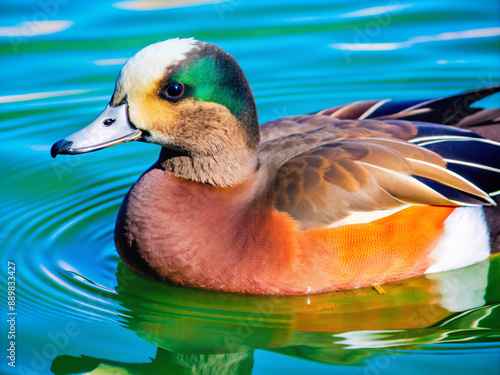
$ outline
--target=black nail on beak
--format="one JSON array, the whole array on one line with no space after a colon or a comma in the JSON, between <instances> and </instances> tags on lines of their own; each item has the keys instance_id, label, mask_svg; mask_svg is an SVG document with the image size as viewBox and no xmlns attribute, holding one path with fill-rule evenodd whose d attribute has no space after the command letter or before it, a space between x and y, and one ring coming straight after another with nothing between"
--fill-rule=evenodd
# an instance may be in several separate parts
<instances>
[{"instance_id":1,"label":"black nail on beak","mask_svg":"<svg viewBox=\"0 0 500 375\"><path fill-rule=\"evenodd\" d=\"M57 142L52 146L51 151L51 155L54 159L58 154L67 154L67 151L70 150L73 143L72 141L68 141L63 139Z\"/></svg>"}]
</instances>

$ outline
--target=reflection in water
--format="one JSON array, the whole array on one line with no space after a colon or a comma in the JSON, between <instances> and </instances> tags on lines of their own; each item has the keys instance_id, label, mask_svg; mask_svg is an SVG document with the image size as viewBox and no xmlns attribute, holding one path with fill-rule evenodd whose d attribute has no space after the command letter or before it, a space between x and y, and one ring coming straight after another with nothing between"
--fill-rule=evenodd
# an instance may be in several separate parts
<instances>
[{"instance_id":1,"label":"reflection in water","mask_svg":"<svg viewBox=\"0 0 500 375\"><path fill-rule=\"evenodd\" d=\"M34 20L33 22L25 21L21 22L14 26L0 26L0 37L28 37L40 35L54 34L65 30L73 26L74 22L67 20L44 20L43 22Z\"/></svg>"},{"instance_id":2,"label":"reflection in water","mask_svg":"<svg viewBox=\"0 0 500 375\"><path fill-rule=\"evenodd\" d=\"M157 283L140 277L120 263L117 274L116 300L120 305L119 312L121 323L141 338L157 346L157 355L148 363L132 364L85 356L75 357L65 355L55 358L51 370L57 374L97 370L101 373L117 373L117 368L127 373L148 374L169 371L174 373L225 374L249 374L252 370L254 350L261 349L327 364L359 365L383 348L402 353L409 348L425 350L429 344L465 342L470 345L498 340L500 329L498 318L500 311L500 290L494 287L500 280L500 273L491 271L500 267L500 255L470 267L384 284L385 294L379 294L372 288L366 288L303 296L267 296L245 295L184 288Z\"/></svg>"},{"instance_id":3,"label":"reflection in water","mask_svg":"<svg viewBox=\"0 0 500 375\"><path fill-rule=\"evenodd\" d=\"M344 43L338 43L330 45L331 48L350 51L382 51L393 50L412 47L413 45L418 43L435 42L446 40L456 40L474 38L492 37L500 35L500 27L488 28L483 29L467 30L456 32L449 32L436 35L420 36L410 38L409 41L385 43L358 43L354 44Z\"/></svg>"},{"instance_id":4,"label":"reflection in water","mask_svg":"<svg viewBox=\"0 0 500 375\"><path fill-rule=\"evenodd\" d=\"M79 373L102 374L112 374L116 375L127 374L147 375L164 373L167 374L199 374L228 375L232 374L237 375L251 374L253 363L253 352L242 352L218 354L176 353L158 348L155 358L152 358L151 362L138 364L123 363L84 356L79 357L63 356L56 358L52 366L51 371L57 375Z\"/></svg>"},{"instance_id":5,"label":"reflection in water","mask_svg":"<svg viewBox=\"0 0 500 375\"><path fill-rule=\"evenodd\" d=\"M34 93L18 95L0 96L0 103L8 103L28 101L40 99L59 97L63 97L85 93L92 91L93 90L71 90L50 92L46 92Z\"/></svg>"},{"instance_id":6,"label":"reflection in water","mask_svg":"<svg viewBox=\"0 0 500 375\"><path fill-rule=\"evenodd\" d=\"M114 3L114 7L121 9L140 11L153 10L164 9L181 8L200 5L213 4L224 2L229 0L135 0L130 0L126 1L122 1Z\"/></svg>"}]
</instances>

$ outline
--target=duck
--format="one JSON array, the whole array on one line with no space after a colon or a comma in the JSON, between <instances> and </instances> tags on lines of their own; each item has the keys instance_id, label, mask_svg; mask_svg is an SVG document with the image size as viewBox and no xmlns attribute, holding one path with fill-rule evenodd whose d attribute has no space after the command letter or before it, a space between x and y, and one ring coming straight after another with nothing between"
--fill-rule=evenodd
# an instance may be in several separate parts
<instances>
[{"instance_id":1,"label":"duck","mask_svg":"<svg viewBox=\"0 0 500 375\"><path fill-rule=\"evenodd\" d=\"M257 294L306 294L364 287L469 266L489 258L498 244L498 212L495 199L500 192L500 110L469 107L471 103L499 91L500 86L484 87L450 97L411 101L369 100L332 107L310 114L289 116L259 124L256 105L249 83L235 58L218 46L191 38L175 38L149 45L130 58L121 69L109 104L87 127L55 143L51 149L51 156L81 154L132 141L152 143L161 146L158 160L144 172L126 195L118 212L114 234L116 248L124 264L143 277L180 286L226 292Z\"/></svg>"}]
</instances>

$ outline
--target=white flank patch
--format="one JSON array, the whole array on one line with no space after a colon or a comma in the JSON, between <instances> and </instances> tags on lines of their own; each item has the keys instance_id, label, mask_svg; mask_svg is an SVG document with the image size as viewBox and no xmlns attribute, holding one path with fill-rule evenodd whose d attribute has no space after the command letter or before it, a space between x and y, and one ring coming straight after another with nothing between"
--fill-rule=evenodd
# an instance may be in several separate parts
<instances>
[{"instance_id":1,"label":"white flank patch","mask_svg":"<svg viewBox=\"0 0 500 375\"><path fill-rule=\"evenodd\" d=\"M482 207L459 207L449 216L445 222L445 232L432 254L436 262L424 273L430 273L446 271L472 265L488 258L490 254L489 235Z\"/></svg>"},{"instance_id":2,"label":"white flank patch","mask_svg":"<svg viewBox=\"0 0 500 375\"><path fill-rule=\"evenodd\" d=\"M184 39L175 38L153 44L146 47L141 50L126 63L121 72L118 83L120 89L129 92L136 88L147 86L151 85L165 74L167 67L182 60L186 59L188 53L198 47L194 38Z\"/></svg>"}]
</instances>

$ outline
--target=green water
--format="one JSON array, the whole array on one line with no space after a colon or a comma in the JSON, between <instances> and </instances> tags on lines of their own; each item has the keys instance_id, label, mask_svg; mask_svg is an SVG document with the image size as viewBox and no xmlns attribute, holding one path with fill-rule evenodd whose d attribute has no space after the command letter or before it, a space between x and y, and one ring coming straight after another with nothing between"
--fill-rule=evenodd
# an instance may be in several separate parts
<instances>
[{"instance_id":1,"label":"green water","mask_svg":"<svg viewBox=\"0 0 500 375\"><path fill-rule=\"evenodd\" d=\"M500 374L500 257L464 269L387 284L383 296L371 288L307 296L280 297L248 296L209 292L157 284L135 275L120 263L113 241L114 222L121 200L138 176L157 158L158 146L132 143L81 156L49 158L51 143L87 125L108 103L117 74L125 60L147 44L173 37L193 37L220 45L238 59L255 93L261 122L284 116L305 113L356 100L389 98L400 99L437 97L500 82L500 4L496 1L390 1L224 1L6 1L0 2L0 100L2 176L0 180L1 300L1 374L89 373L130 374L186 373L241 374L307 373L372 374L428 373ZM9 333L7 288L9 260L16 265L15 368L8 366ZM499 106L499 96L484 101L485 107Z\"/></svg>"}]
</instances>

